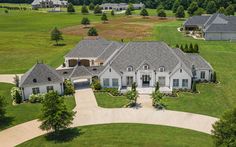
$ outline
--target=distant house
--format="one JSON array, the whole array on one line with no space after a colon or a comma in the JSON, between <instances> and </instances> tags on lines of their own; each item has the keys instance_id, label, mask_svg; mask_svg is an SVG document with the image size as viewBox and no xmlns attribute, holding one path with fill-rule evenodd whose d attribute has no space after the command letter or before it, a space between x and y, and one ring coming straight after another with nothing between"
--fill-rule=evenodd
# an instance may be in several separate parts
<instances>
[{"instance_id":1,"label":"distant house","mask_svg":"<svg viewBox=\"0 0 236 147\"><path fill-rule=\"evenodd\" d=\"M129 5L126 3L105 3L99 6L104 10L109 10L120 11L125 10L127 9ZM144 5L143 3L138 3L140 4L133 4L134 9L141 9L145 6Z\"/></svg>"},{"instance_id":2,"label":"distant house","mask_svg":"<svg viewBox=\"0 0 236 147\"><path fill-rule=\"evenodd\" d=\"M34 8L47 8L62 7L66 7L68 3L67 1L55 0L35 0L31 3L33 9Z\"/></svg>"},{"instance_id":3,"label":"distant house","mask_svg":"<svg viewBox=\"0 0 236 147\"><path fill-rule=\"evenodd\" d=\"M63 69L59 71L61 76L75 81L78 79L88 79L89 82L95 76L99 79L103 87L114 87L120 89L125 89L131 86L133 82L137 83L138 88L149 87L154 87L155 83L158 81L163 91L172 91L172 89L190 89L194 80L207 81L211 81L212 77L213 69L209 63L198 54L190 53L185 53L179 49L170 48L165 42L136 42L122 43L100 39L97 40L83 40L77 45L75 49L68 53L65 57L66 72L63 72Z\"/></svg>"},{"instance_id":4,"label":"distant house","mask_svg":"<svg viewBox=\"0 0 236 147\"><path fill-rule=\"evenodd\" d=\"M236 38L236 16L226 16L223 14L215 13L215 14L208 16L195 16L191 17L185 22L184 22L183 26L186 32L187 31L194 31L199 32L203 35L200 35L207 40L235 40Z\"/></svg>"},{"instance_id":5,"label":"distant house","mask_svg":"<svg viewBox=\"0 0 236 147\"><path fill-rule=\"evenodd\" d=\"M31 94L46 93L50 91L51 90L57 91L59 94L63 94L64 90L63 85L63 81L64 81L63 77L58 74L55 69L53 69L47 65L42 63L37 63L28 71L21 77L19 85L22 91L22 96L24 100L29 98L29 97Z\"/></svg>"}]
</instances>

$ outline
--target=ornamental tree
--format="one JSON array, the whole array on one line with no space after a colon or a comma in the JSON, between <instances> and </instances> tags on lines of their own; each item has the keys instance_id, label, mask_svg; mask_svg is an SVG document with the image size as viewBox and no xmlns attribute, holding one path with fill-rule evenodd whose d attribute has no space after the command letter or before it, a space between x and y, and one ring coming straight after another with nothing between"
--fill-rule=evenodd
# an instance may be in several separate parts
<instances>
[{"instance_id":1,"label":"ornamental tree","mask_svg":"<svg viewBox=\"0 0 236 147\"><path fill-rule=\"evenodd\" d=\"M108 22L108 19L106 13L103 13L101 17L101 19L103 22L104 24L107 20Z\"/></svg>"},{"instance_id":2,"label":"ornamental tree","mask_svg":"<svg viewBox=\"0 0 236 147\"><path fill-rule=\"evenodd\" d=\"M185 16L184 7L180 5L177 10L175 16L178 18L184 18Z\"/></svg>"},{"instance_id":3,"label":"ornamental tree","mask_svg":"<svg viewBox=\"0 0 236 147\"><path fill-rule=\"evenodd\" d=\"M76 11L75 10L74 7L72 3L69 3L67 7L67 11L68 13L72 13Z\"/></svg>"},{"instance_id":4,"label":"ornamental tree","mask_svg":"<svg viewBox=\"0 0 236 147\"><path fill-rule=\"evenodd\" d=\"M149 15L148 11L144 8L143 8L140 13L140 15L146 17L144 16L149 16Z\"/></svg>"},{"instance_id":5,"label":"ornamental tree","mask_svg":"<svg viewBox=\"0 0 236 147\"><path fill-rule=\"evenodd\" d=\"M64 101L64 97L60 97L58 93L53 91L50 91L50 92L46 94L43 102L42 103L42 111L40 117L40 121L41 119L42 123L39 127L43 130L48 130L46 131L52 130L57 133L61 130L64 129L68 128L72 123L73 118L75 114L75 112L68 110Z\"/></svg>"},{"instance_id":6,"label":"ornamental tree","mask_svg":"<svg viewBox=\"0 0 236 147\"><path fill-rule=\"evenodd\" d=\"M81 21L81 24L85 26L83 27L88 27L86 26L90 24L90 21L87 17L83 17Z\"/></svg>"},{"instance_id":7,"label":"ornamental tree","mask_svg":"<svg viewBox=\"0 0 236 147\"><path fill-rule=\"evenodd\" d=\"M57 43L61 40L63 40L62 34L57 28L56 26L51 32L51 40L52 40L56 42L56 45L60 45Z\"/></svg>"},{"instance_id":8,"label":"ornamental tree","mask_svg":"<svg viewBox=\"0 0 236 147\"><path fill-rule=\"evenodd\" d=\"M98 32L97 32L96 28L92 27L88 30L88 34L87 32L88 36L98 36Z\"/></svg>"},{"instance_id":9,"label":"ornamental tree","mask_svg":"<svg viewBox=\"0 0 236 147\"><path fill-rule=\"evenodd\" d=\"M81 13L84 14L88 14L89 13L88 9L86 5L83 5L81 9Z\"/></svg>"}]
</instances>

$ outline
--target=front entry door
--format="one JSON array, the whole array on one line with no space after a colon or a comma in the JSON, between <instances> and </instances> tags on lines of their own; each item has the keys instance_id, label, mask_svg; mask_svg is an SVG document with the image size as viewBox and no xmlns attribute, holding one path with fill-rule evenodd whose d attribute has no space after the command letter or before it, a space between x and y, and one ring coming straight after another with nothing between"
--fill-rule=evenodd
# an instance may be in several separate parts
<instances>
[{"instance_id":1,"label":"front entry door","mask_svg":"<svg viewBox=\"0 0 236 147\"><path fill-rule=\"evenodd\" d=\"M131 76L127 76L127 86L130 87L132 85L133 81L133 77Z\"/></svg>"},{"instance_id":2,"label":"front entry door","mask_svg":"<svg viewBox=\"0 0 236 147\"><path fill-rule=\"evenodd\" d=\"M145 88L146 87L150 86L150 76L148 75L142 75L142 84Z\"/></svg>"}]
</instances>

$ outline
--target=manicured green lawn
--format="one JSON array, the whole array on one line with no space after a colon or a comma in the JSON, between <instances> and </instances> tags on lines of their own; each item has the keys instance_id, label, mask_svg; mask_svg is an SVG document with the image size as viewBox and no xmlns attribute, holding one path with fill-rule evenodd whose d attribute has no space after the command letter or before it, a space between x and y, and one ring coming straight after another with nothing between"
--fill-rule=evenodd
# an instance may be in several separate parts
<instances>
[{"instance_id":1,"label":"manicured green lawn","mask_svg":"<svg viewBox=\"0 0 236 147\"><path fill-rule=\"evenodd\" d=\"M26 71L30 68L35 64L37 60L44 60L44 62L54 67L57 67L63 63L63 56L71 50L81 40L81 36L69 35L63 35L64 39L65 40L60 42L65 44L65 46L53 46L54 42L50 41L50 31L55 27L62 28L76 25L80 25L82 17L88 17L92 23L100 21L101 16L92 14L87 15L83 15L79 13L69 14L65 12L59 13L46 13L38 11L29 10L25 11L11 10L6 14L3 9L0 8L0 48L0 73L22 73ZM112 18L120 17L116 16ZM76 7L78 9L80 8Z\"/></svg>"},{"instance_id":2,"label":"manicured green lawn","mask_svg":"<svg viewBox=\"0 0 236 147\"><path fill-rule=\"evenodd\" d=\"M5 117L4 121L1 121L0 126L0 130L2 130L6 128L11 127L18 124L32 120L38 118L41 111L42 104L36 104L26 103L18 105L13 106L12 104L12 100L10 96L10 89L15 85L3 83L0 83L0 95L5 97L7 102L6 113L6 119ZM66 97L65 101L68 107L68 108L72 110L75 106L75 102L74 97Z\"/></svg>"},{"instance_id":3,"label":"manicured green lawn","mask_svg":"<svg viewBox=\"0 0 236 147\"><path fill-rule=\"evenodd\" d=\"M26 142L18 146L27 147L36 146L40 145L42 147L48 147L59 146L63 147L68 146L72 147L79 146L91 146L102 147L106 146L113 147L118 147L122 146L129 147L144 147L142 146L151 147L209 147L213 147L213 142L211 136L206 134L190 130L183 129L171 127L150 125L138 124L111 124L107 125L99 125L79 127L73 131L74 136L69 133L70 137L68 140L52 140L48 137L42 136ZM63 136L68 137L67 134Z\"/></svg>"},{"instance_id":4,"label":"manicured green lawn","mask_svg":"<svg viewBox=\"0 0 236 147\"><path fill-rule=\"evenodd\" d=\"M109 93L104 93L98 92L96 93L95 94L95 95L97 102L100 107L109 108L120 108L127 104L130 101L124 96L119 96L113 97L108 94Z\"/></svg>"},{"instance_id":5,"label":"manicured green lawn","mask_svg":"<svg viewBox=\"0 0 236 147\"><path fill-rule=\"evenodd\" d=\"M188 94L184 93L180 94L180 97L176 99L174 98L167 99L167 109L171 109L175 110L192 112L197 113L209 115L218 117L226 110L235 106L236 102L236 89L235 91L236 83L236 48L236 43L231 43L228 41L212 41L196 40L190 37L186 37L181 33L177 31L177 27L181 26L182 21L176 21L174 22L163 23L157 25L154 31L155 36L156 40L160 40L166 42L174 47L178 42L178 44L193 43L198 43L200 47L200 55L204 57L213 67L217 74L218 79L220 82L220 84L201 84L197 86L198 90L202 93L198 94Z\"/></svg>"}]
</instances>

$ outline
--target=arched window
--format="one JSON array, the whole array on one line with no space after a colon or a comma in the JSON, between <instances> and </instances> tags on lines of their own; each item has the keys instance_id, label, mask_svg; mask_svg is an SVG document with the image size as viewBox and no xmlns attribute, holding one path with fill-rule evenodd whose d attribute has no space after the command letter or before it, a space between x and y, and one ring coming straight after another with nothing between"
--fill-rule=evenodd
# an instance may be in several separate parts
<instances>
[{"instance_id":1,"label":"arched window","mask_svg":"<svg viewBox=\"0 0 236 147\"><path fill-rule=\"evenodd\" d=\"M149 66L150 65L147 64L143 65L143 69L146 70L150 69L149 68Z\"/></svg>"},{"instance_id":2,"label":"arched window","mask_svg":"<svg viewBox=\"0 0 236 147\"><path fill-rule=\"evenodd\" d=\"M128 73L129 72L133 71L133 67L132 66L128 66L127 69Z\"/></svg>"},{"instance_id":3,"label":"arched window","mask_svg":"<svg viewBox=\"0 0 236 147\"><path fill-rule=\"evenodd\" d=\"M164 72L165 71L165 67L163 66L162 66L159 68L159 72Z\"/></svg>"}]
</instances>

